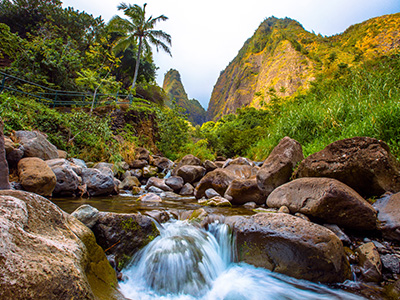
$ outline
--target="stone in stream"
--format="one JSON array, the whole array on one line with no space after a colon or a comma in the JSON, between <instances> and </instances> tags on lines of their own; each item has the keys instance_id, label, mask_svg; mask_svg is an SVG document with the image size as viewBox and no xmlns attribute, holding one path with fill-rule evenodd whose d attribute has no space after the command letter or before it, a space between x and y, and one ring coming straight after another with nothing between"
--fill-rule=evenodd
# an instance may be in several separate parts
<instances>
[{"instance_id":1,"label":"stone in stream","mask_svg":"<svg viewBox=\"0 0 400 300\"><path fill-rule=\"evenodd\" d=\"M177 191L181 190L184 185L184 181L182 177L178 176L171 176L166 179L165 178L165 183L175 191Z\"/></svg>"},{"instance_id":2,"label":"stone in stream","mask_svg":"<svg viewBox=\"0 0 400 300\"><path fill-rule=\"evenodd\" d=\"M275 189L268 197L266 202L268 207L280 208L282 205L287 206L292 214L300 213L324 222L338 225L349 229L360 230L374 230L376 227L376 212L374 208L355 191L351 188L339 181L331 178L300 178L287 183Z\"/></svg>"},{"instance_id":3,"label":"stone in stream","mask_svg":"<svg viewBox=\"0 0 400 300\"><path fill-rule=\"evenodd\" d=\"M139 187L140 185L140 183L137 177L135 176L131 176L129 172L128 174L119 185L119 189L124 190L132 190L133 187Z\"/></svg>"},{"instance_id":4,"label":"stone in stream","mask_svg":"<svg viewBox=\"0 0 400 300\"><path fill-rule=\"evenodd\" d=\"M113 172L110 168L94 169L92 168L82 169L82 176L83 184L85 184L87 188L87 192L88 192L90 196L110 195L114 190L115 186L114 185L114 181Z\"/></svg>"},{"instance_id":5,"label":"stone in stream","mask_svg":"<svg viewBox=\"0 0 400 300\"><path fill-rule=\"evenodd\" d=\"M115 272L109 264L103 251L96 243L96 239L91 231L75 218L64 212L47 199L32 193L8 190L0 192L0 231L1 235L0 258L0 272L1 276L0 285L0 298L17 300L36 299L56 300L63 299L107 299L112 300L125 299L118 290L118 285Z\"/></svg>"},{"instance_id":6,"label":"stone in stream","mask_svg":"<svg viewBox=\"0 0 400 300\"><path fill-rule=\"evenodd\" d=\"M190 155L187 155L180 160L177 165L172 171L172 175L177 175L177 171L183 166L189 165L196 166L201 166L201 160L193 155L192 154L188 154Z\"/></svg>"},{"instance_id":7,"label":"stone in stream","mask_svg":"<svg viewBox=\"0 0 400 300\"><path fill-rule=\"evenodd\" d=\"M72 196L76 195L76 192L81 182L81 178L74 172L71 166L71 163L65 159L54 159L48 160L46 162L56 176L57 182L52 195L67 196Z\"/></svg>"},{"instance_id":8,"label":"stone in stream","mask_svg":"<svg viewBox=\"0 0 400 300\"><path fill-rule=\"evenodd\" d=\"M259 205L265 204L266 198L263 192L259 189L256 178L253 177L248 179L234 179L230 184L224 195L225 198L229 200L232 204L237 205L242 205L248 202L254 202Z\"/></svg>"},{"instance_id":9,"label":"stone in stream","mask_svg":"<svg viewBox=\"0 0 400 300\"><path fill-rule=\"evenodd\" d=\"M400 191L400 164L391 153L387 144L382 141L373 138L365 137L355 137L334 142L319 152L313 154L306 158L299 166L296 173L296 178L305 177L327 177L334 178L344 183L354 189L363 197L380 196L388 191L396 193Z\"/></svg>"},{"instance_id":10,"label":"stone in stream","mask_svg":"<svg viewBox=\"0 0 400 300\"><path fill-rule=\"evenodd\" d=\"M149 190L148 189L151 187L156 187L162 190L163 191L173 191L173 189L166 184L164 179L159 178L155 177L151 177L147 182L146 187L145 185L145 189Z\"/></svg>"},{"instance_id":11,"label":"stone in stream","mask_svg":"<svg viewBox=\"0 0 400 300\"><path fill-rule=\"evenodd\" d=\"M49 166L47 165L45 161L39 158L35 157L30 157L24 158L18 163L18 172L19 180L24 190L38 194L44 196L51 196L54 189L55 189L57 181L56 176Z\"/></svg>"},{"instance_id":12,"label":"stone in stream","mask_svg":"<svg viewBox=\"0 0 400 300\"><path fill-rule=\"evenodd\" d=\"M182 188L179 193L182 196L190 196L194 194L194 188L190 183L186 183Z\"/></svg>"},{"instance_id":13,"label":"stone in stream","mask_svg":"<svg viewBox=\"0 0 400 300\"><path fill-rule=\"evenodd\" d=\"M400 192L392 195L388 195L376 201L373 206L378 212L378 228L382 233L384 237L393 240L400 241Z\"/></svg>"},{"instance_id":14,"label":"stone in stream","mask_svg":"<svg viewBox=\"0 0 400 300\"><path fill-rule=\"evenodd\" d=\"M361 268L361 277L363 281L370 282L377 282L381 281L382 277L382 265L379 254L375 246L372 242L370 242L360 246L356 249L356 253L358 253L359 259L359 265Z\"/></svg>"},{"instance_id":15,"label":"stone in stream","mask_svg":"<svg viewBox=\"0 0 400 300\"><path fill-rule=\"evenodd\" d=\"M183 177L184 182L193 183L199 180L203 177L206 172L205 168L201 166L186 165L181 167L176 171L176 175L181 177L182 179Z\"/></svg>"},{"instance_id":16,"label":"stone in stream","mask_svg":"<svg viewBox=\"0 0 400 300\"><path fill-rule=\"evenodd\" d=\"M236 238L238 259L258 267L263 267L273 271L297 278L317 282L329 283L342 282L350 278L351 273L349 264L346 258L342 243L334 233L324 227L287 214L265 213L259 213L252 216L241 216L227 217L225 223L231 227Z\"/></svg>"}]
</instances>

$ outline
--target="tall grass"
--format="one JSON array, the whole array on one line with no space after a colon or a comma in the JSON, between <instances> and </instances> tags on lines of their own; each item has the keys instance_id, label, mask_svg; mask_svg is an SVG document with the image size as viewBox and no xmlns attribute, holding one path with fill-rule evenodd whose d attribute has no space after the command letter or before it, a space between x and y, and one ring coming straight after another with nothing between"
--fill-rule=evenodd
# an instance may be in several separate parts
<instances>
[{"instance_id":1,"label":"tall grass","mask_svg":"<svg viewBox=\"0 0 400 300\"><path fill-rule=\"evenodd\" d=\"M396 156L400 158L400 54L382 59L378 62L366 64L361 68L347 70L346 74L336 79L325 80L321 77L315 81L312 87L305 95L299 96L281 105L279 114L272 116L267 131L267 135L261 138L256 145L248 149L247 156L257 160L265 159L282 137L289 136L302 144L305 156L321 150L327 145L337 140L359 136L368 136L383 140L389 145Z\"/></svg>"}]
</instances>

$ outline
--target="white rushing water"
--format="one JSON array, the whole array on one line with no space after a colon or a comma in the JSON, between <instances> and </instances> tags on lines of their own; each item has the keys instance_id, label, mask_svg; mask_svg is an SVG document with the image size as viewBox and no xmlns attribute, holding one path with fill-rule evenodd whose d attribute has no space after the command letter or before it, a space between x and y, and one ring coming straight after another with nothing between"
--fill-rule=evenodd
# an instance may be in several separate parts
<instances>
[{"instance_id":1,"label":"white rushing water","mask_svg":"<svg viewBox=\"0 0 400 300\"><path fill-rule=\"evenodd\" d=\"M363 298L338 290L333 290L324 286L274 273L262 268L257 268L244 263L234 263L233 250L233 244L228 227L224 224L210 223L208 231L196 227L182 221L172 221L160 226L160 235L139 252L130 265L122 272L128 277L120 286L122 293L128 298L138 300L271 300L283 299L288 300L307 299L311 300L324 299L363 299Z\"/></svg>"}]
</instances>

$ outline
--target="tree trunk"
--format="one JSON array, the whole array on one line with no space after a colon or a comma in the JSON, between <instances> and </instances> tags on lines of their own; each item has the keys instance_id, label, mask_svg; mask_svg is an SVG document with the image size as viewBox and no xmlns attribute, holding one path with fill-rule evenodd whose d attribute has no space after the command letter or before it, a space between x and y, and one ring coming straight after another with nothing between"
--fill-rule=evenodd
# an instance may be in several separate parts
<instances>
[{"instance_id":1,"label":"tree trunk","mask_svg":"<svg viewBox=\"0 0 400 300\"><path fill-rule=\"evenodd\" d=\"M4 125L3 121L0 117L0 190L6 189L10 189L9 178L9 173L8 164L6 158L6 153L4 145L5 144L4 139L3 131Z\"/></svg>"},{"instance_id":2,"label":"tree trunk","mask_svg":"<svg viewBox=\"0 0 400 300\"><path fill-rule=\"evenodd\" d=\"M144 38L140 36L139 39L139 44L137 56L135 70L134 76L131 88L131 93L134 89L136 84L136 82L138 75L139 67L140 63L140 59L142 44L142 38Z\"/></svg>"}]
</instances>

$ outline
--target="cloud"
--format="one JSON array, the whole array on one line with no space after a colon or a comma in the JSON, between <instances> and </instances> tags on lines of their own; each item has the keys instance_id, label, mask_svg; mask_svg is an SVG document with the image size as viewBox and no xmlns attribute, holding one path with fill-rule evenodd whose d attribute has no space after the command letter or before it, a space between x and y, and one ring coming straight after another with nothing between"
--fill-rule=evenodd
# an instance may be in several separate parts
<instances>
[{"instance_id":1,"label":"cloud","mask_svg":"<svg viewBox=\"0 0 400 300\"><path fill-rule=\"evenodd\" d=\"M220 73L236 55L246 40L250 38L261 22L266 18L272 16L282 18L287 16L300 22L306 30L328 36L342 32L351 25L381 15L400 11L399 0L337 0L333 1L319 0L246 0L209 0L195 1L173 0L149 0L147 1L124 1L141 5L147 3L147 13L155 17L163 14L169 17L168 21L157 24L157 28L169 33L172 37L172 58L161 52L154 55L156 65L160 67L158 71L157 82L162 85L164 74L171 68L177 69L180 73L186 91L190 98L198 99L206 109L213 87L217 80ZM117 7L122 0L65 0L63 6L70 6L97 16L101 15L107 22L113 15L118 14Z\"/></svg>"}]
</instances>

